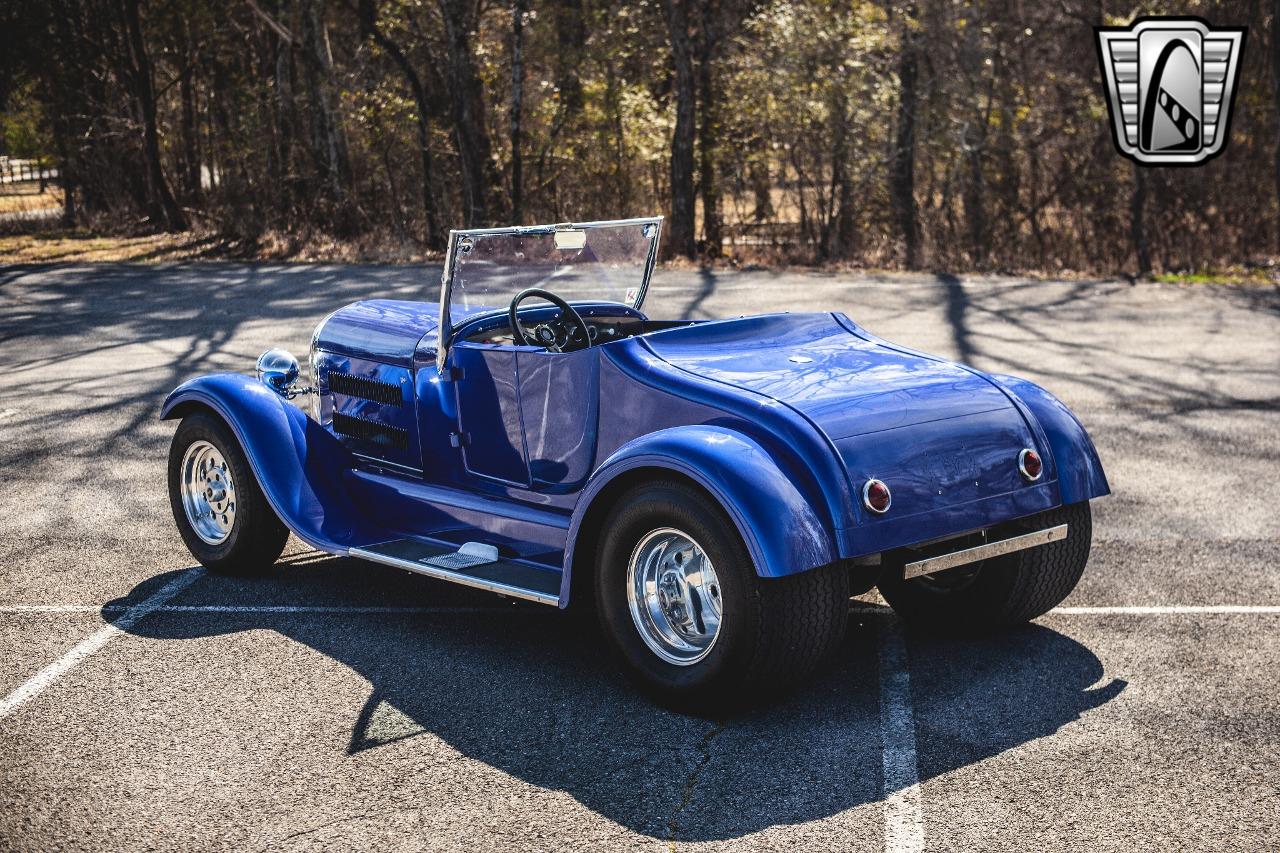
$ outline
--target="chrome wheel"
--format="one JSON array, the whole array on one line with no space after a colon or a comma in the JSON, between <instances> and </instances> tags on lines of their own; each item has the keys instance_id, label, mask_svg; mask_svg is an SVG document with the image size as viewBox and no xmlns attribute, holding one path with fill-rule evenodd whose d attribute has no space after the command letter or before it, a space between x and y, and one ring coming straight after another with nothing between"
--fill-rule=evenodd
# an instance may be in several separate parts
<instances>
[{"instance_id":1,"label":"chrome wheel","mask_svg":"<svg viewBox=\"0 0 1280 853\"><path fill-rule=\"evenodd\" d=\"M627 572L627 596L632 619L644 643L664 661L681 666L693 665L709 654L720 632L722 617L722 602L719 581L711 562L699 544L686 534L673 528L662 528L646 534L632 551Z\"/></svg>"},{"instance_id":2,"label":"chrome wheel","mask_svg":"<svg viewBox=\"0 0 1280 853\"><path fill-rule=\"evenodd\" d=\"M229 466L221 451L208 441L197 440L188 447L183 457L181 469L181 497L187 520L192 529L201 540L211 545L219 545L227 539L234 525L236 509L235 487Z\"/></svg>"}]
</instances>

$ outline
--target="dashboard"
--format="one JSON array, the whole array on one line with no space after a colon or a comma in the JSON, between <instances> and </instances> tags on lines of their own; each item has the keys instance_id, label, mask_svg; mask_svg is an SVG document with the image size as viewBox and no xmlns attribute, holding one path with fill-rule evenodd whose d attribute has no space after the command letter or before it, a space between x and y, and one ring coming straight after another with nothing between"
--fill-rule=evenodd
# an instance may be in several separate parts
<instances>
[{"instance_id":1,"label":"dashboard","mask_svg":"<svg viewBox=\"0 0 1280 853\"><path fill-rule=\"evenodd\" d=\"M599 345L661 329L688 324L688 321L651 321L640 312L619 305L599 306L574 305L586 324L592 345ZM583 348L583 331L575 322L561 318L556 307L539 305L521 309L519 313L521 324L528 336L542 346L567 341L571 350ZM495 314L475 321L462 331L461 339L473 343L508 346L515 346L507 316ZM555 336L554 341L538 336L545 335L544 329Z\"/></svg>"}]
</instances>

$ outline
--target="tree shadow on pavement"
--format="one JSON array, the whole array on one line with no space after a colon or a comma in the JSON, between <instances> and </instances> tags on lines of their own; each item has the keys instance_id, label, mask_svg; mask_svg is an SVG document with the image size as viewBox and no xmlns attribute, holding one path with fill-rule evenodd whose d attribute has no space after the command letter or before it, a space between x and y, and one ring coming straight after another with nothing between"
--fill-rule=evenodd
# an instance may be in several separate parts
<instances>
[{"instance_id":1,"label":"tree shadow on pavement","mask_svg":"<svg viewBox=\"0 0 1280 853\"><path fill-rule=\"evenodd\" d=\"M505 605L499 598L349 560L323 559L283 566L262 581L204 577L173 603L274 605L282 601L369 604L432 608L430 612L400 614L159 611L132 626L129 633L161 640L197 639L250 630L271 629L350 667L372 685L363 707L351 707L351 755L381 748L412 749L417 736L432 735L464 755L540 788L566 792L586 807L633 831L666 840L730 840L777 825L807 824L882 798L877 626L888 614L854 610L846 643L835 661L800 690L764 707L724 719L703 719L661 710L636 692L604 654L603 641L565 613L535 605ZM1090 650L1064 635L1035 624L996 639L958 642L909 637L921 781L1051 734L1118 694L1124 682L1095 687L1104 666ZM175 577L171 571L155 576L102 609L109 621ZM428 778L403 780L428 798ZM272 702L269 684L259 701Z\"/></svg>"}]
</instances>

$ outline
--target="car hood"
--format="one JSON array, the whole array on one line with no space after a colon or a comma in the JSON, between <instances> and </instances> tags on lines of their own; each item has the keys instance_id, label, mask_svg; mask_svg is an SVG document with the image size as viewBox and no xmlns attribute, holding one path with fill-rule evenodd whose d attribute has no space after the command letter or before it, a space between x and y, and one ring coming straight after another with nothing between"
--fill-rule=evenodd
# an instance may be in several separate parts
<instances>
[{"instance_id":1,"label":"car hood","mask_svg":"<svg viewBox=\"0 0 1280 853\"><path fill-rule=\"evenodd\" d=\"M374 299L352 303L337 310L324 319L314 332L313 343L315 348L326 352L406 367L412 366L416 349L423 348L433 351L438 344L439 328L439 305L432 303L402 300ZM454 311L454 323L458 322L491 309L458 309Z\"/></svg>"},{"instance_id":2,"label":"car hood","mask_svg":"<svg viewBox=\"0 0 1280 853\"><path fill-rule=\"evenodd\" d=\"M985 377L953 363L900 349L855 333L855 326L842 316L824 313L768 315L693 325L647 336L648 347L660 358L691 373L764 395L795 408L821 428L833 440L922 423L1014 408L1006 396Z\"/></svg>"}]
</instances>

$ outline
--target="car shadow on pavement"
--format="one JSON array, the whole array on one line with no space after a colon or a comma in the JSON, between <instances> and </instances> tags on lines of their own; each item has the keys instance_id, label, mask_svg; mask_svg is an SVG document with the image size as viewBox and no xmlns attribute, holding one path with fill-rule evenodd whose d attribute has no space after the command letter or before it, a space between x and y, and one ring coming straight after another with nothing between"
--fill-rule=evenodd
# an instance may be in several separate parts
<instances>
[{"instance_id":1,"label":"car shadow on pavement","mask_svg":"<svg viewBox=\"0 0 1280 853\"><path fill-rule=\"evenodd\" d=\"M660 709L638 693L615 668L597 635L567 614L538 605L505 605L496 597L350 560L324 559L289 566L260 581L205 576L173 602L182 606L312 604L431 608L413 614L349 613L156 611L130 628L130 633L160 640L192 640L251 630L273 630L350 667L372 685L363 707L351 707L350 754L379 749L438 751L433 736L465 756L544 789L566 792L585 807L633 831L658 839L696 841L735 839L774 826L810 823L883 798L877 631L888 615L855 609L845 645L833 663L801 689L764 707L724 719L702 719ZM1079 642L1038 624L996 638L960 641L908 636L921 781L1054 733L1123 690L1122 680L1095 687L1105 672L1099 659ZM102 608L108 622L175 577L166 571ZM425 803L433 779L404 778L407 789L421 788ZM306 742L288 745L294 751L316 748ZM272 702L268 684L259 701Z\"/></svg>"}]
</instances>

